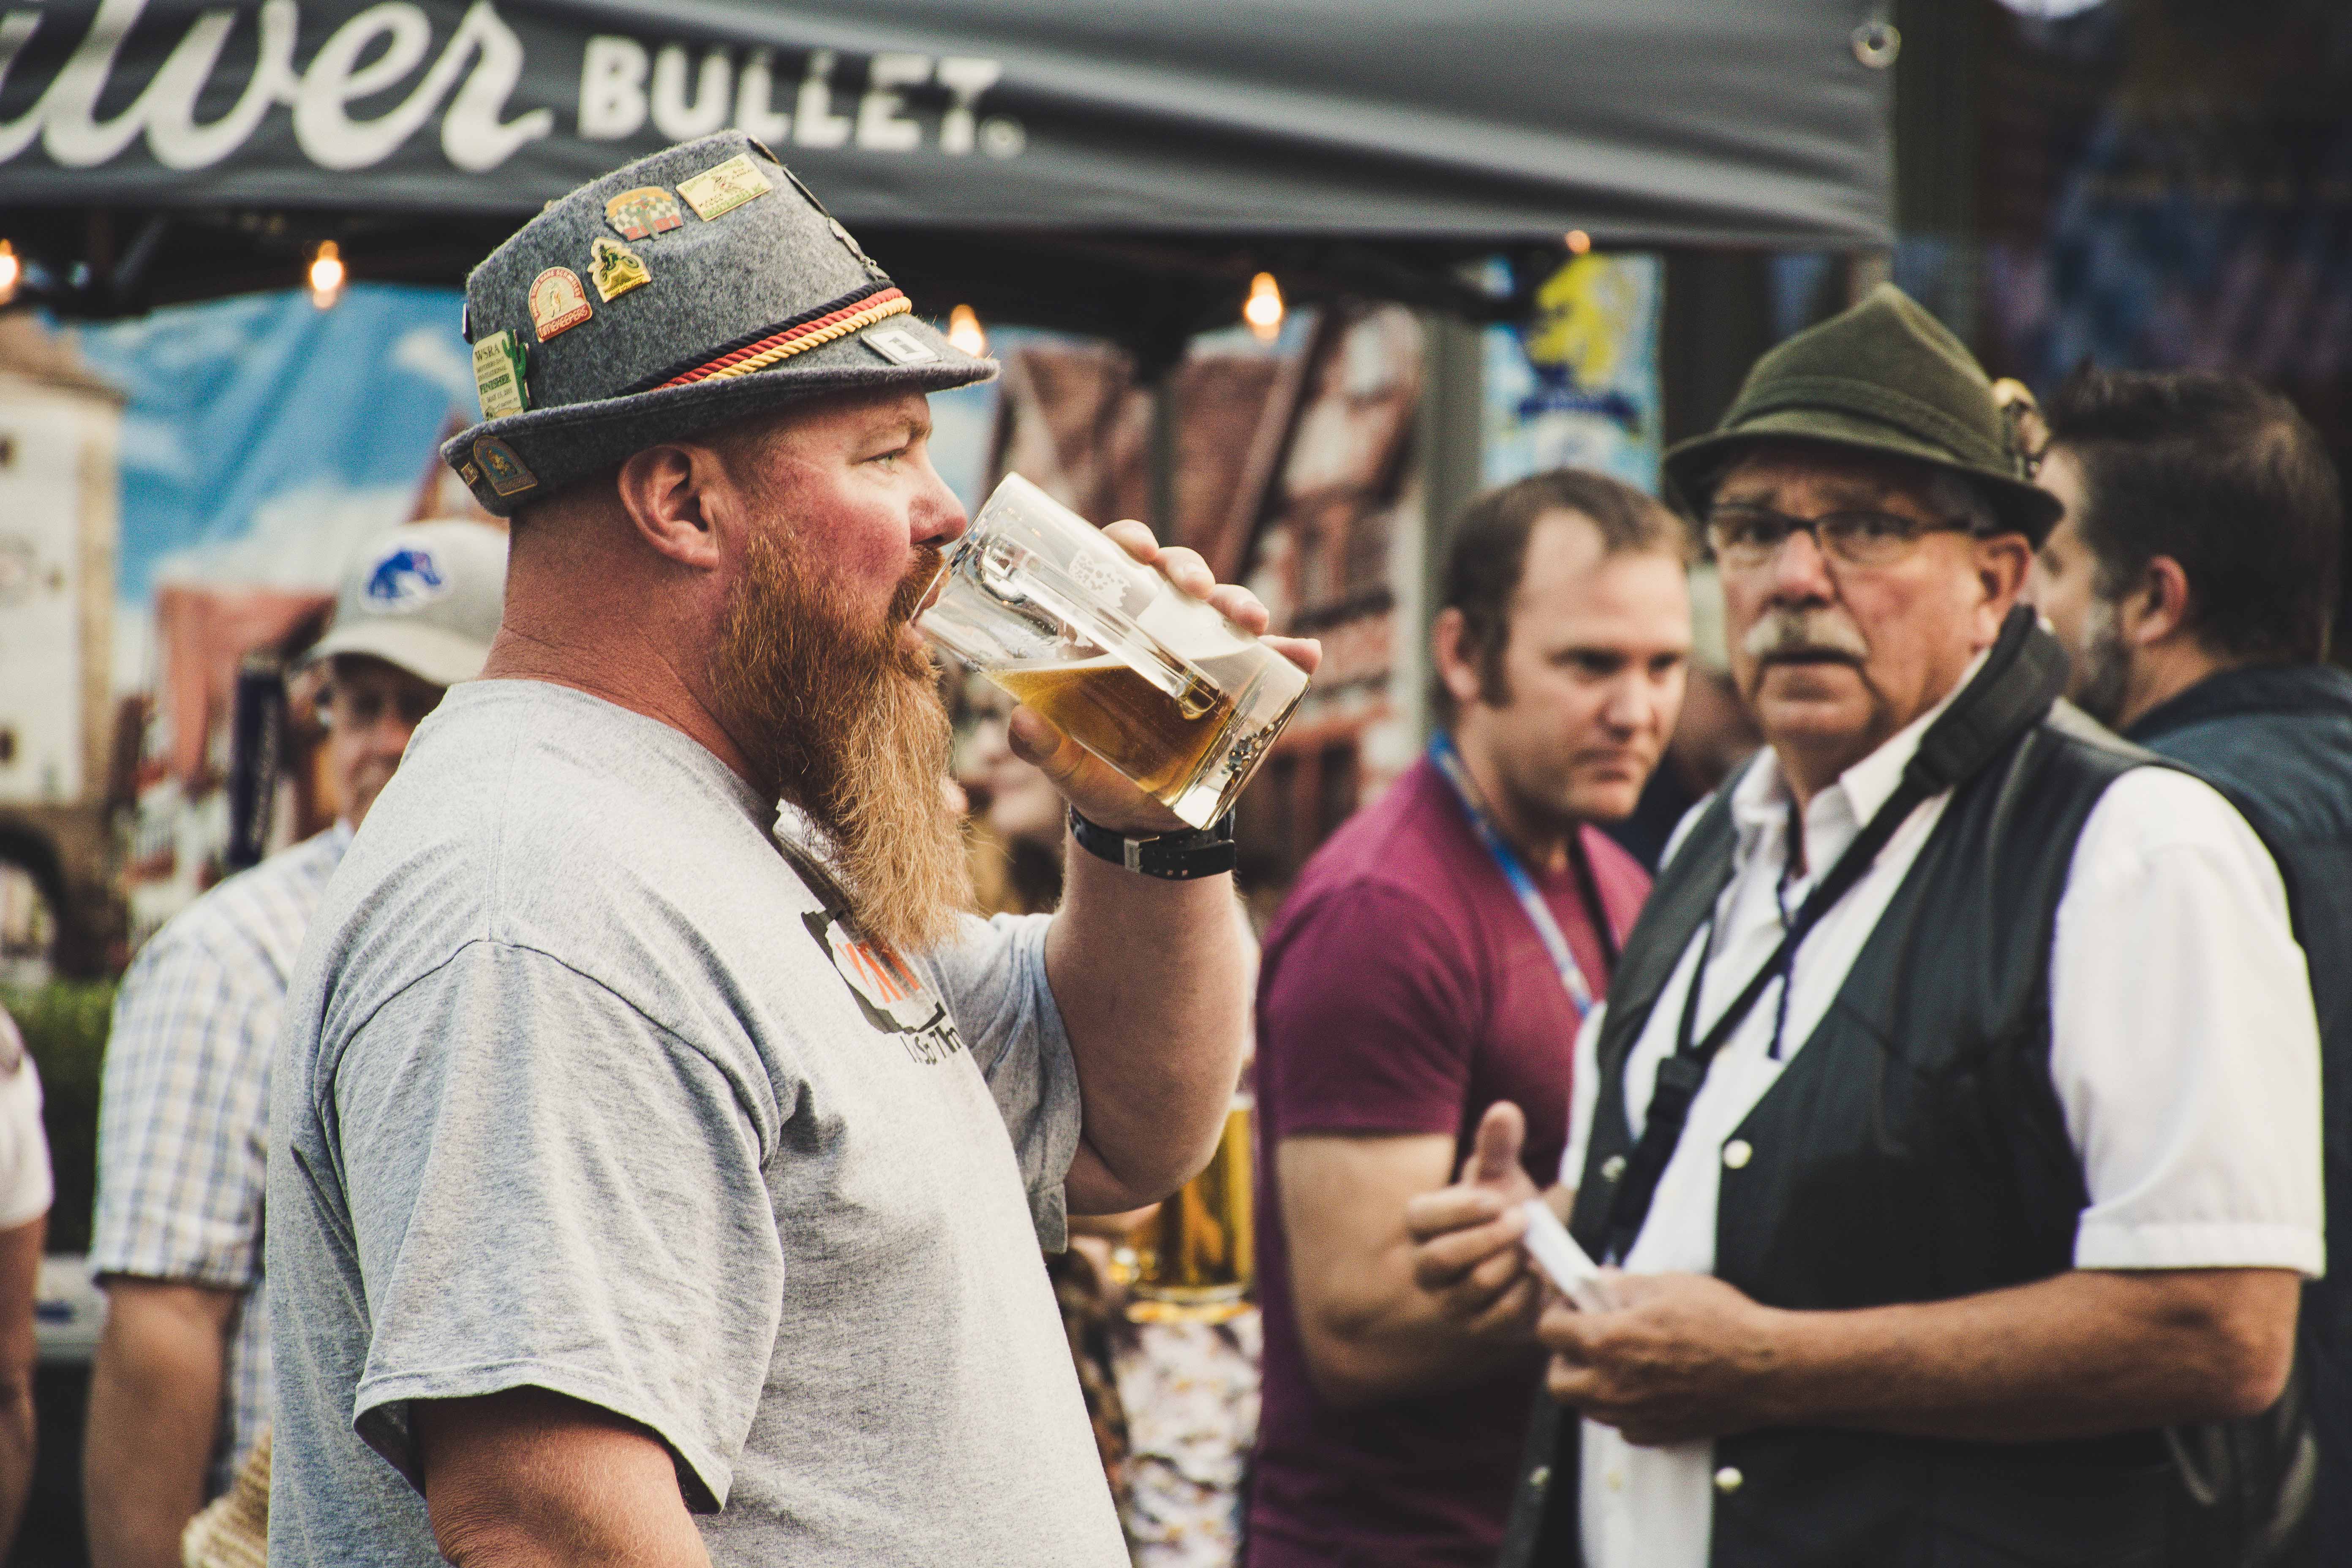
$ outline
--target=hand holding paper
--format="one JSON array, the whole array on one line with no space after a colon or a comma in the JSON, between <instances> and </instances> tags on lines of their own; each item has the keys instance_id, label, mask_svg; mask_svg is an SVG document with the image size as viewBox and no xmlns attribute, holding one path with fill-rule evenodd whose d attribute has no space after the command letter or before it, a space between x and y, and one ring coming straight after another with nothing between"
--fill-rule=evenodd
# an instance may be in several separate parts
<instances>
[{"instance_id":1,"label":"hand holding paper","mask_svg":"<svg viewBox=\"0 0 2352 1568\"><path fill-rule=\"evenodd\" d=\"M1521 1206L1528 1224L1524 1245L1550 1282L1571 1302L1584 1311L1607 1311L1613 1304L1608 1287L1608 1277L1572 1236L1541 1197L1528 1199Z\"/></svg>"}]
</instances>

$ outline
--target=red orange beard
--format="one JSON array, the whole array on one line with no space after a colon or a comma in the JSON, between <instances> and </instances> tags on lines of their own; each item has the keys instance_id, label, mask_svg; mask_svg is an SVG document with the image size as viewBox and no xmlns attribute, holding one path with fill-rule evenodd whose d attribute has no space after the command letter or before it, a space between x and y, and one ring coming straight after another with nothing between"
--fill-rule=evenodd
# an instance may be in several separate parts
<instances>
[{"instance_id":1,"label":"red orange beard","mask_svg":"<svg viewBox=\"0 0 2352 1568\"><path fill-rule=\"evenodd\" d=\"M868 623L824 578L800 569L795 556L772 533L753 535L713 654L712 677L730 734L761 776L776 780L782 798L804 813L824 834L824 857L851 903L850 913L863 935L904 952L923 952L952 937L958 912L971 907L970 872L960 828L943 795L952 735L929 654L899 637L940 566L939 548L924 545L881 621Z\"/></svg>"}]
</instances>

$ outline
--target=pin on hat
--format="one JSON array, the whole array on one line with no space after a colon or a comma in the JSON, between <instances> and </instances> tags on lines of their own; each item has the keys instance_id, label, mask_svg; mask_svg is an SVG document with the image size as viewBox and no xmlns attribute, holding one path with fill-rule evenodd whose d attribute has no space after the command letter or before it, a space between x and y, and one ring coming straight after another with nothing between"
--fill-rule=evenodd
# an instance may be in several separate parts
<instances>
[{"instance_id":1,"label":"pin on hat","mask_svg":"<svg viewBox=\"0 0 2352 1568\"><path fill-rule=\"evenodd\" d=\"M642 258L626 246L600 235L592 243L592 275L600 298L609 303L622 294L649 283L651 276Z\"/></svg>"},{"instance_id":2,"label":"pin on hat","mask_svg":"<svg viewBox=\"0 0 2352 1568\"><path fill-rule=\"evenodd\" d=\"M940 391L992 376L996 363L965 353L912 312L912 303L767 147L731 130L673 147L623 167L551 204L478 265L467 280L466 326L476 350L501 332L529 349L527 386L519 365L510 399L491 356L482 420L443 445L442 454L488 510L502 517L650 446L772 412L817 395ZM574 270L584 260L605 309L595 308Z\"/></svg>"},{"instance_id":3,"label":"pin on hat","mask_svg":"<svg viewBox=\"0 0 2352 1568\"><path fill-rule=\"evenodd\" d=\"M477 521L448 520L401 526L368 540L346 565L330 631L304 656L306 664L346 655L377 658L436 686L447 686L479 676L501 619L508 540L501 531Z\"/></svg>"}]
</instances>

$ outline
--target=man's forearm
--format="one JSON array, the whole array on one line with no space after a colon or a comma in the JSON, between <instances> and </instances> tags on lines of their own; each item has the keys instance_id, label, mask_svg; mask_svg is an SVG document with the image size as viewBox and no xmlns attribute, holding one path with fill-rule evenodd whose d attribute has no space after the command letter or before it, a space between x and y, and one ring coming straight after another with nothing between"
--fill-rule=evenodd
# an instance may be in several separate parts
<instances>
[{"instance_id":1,"label":"man's forearm","mask_svg":"<svg viewBox=\"0 0 2352 1568\"><path fill-rule=\"evenodd\" d=\"M37 1415L31 1387L31 1367L0 1388L0 1544L15 1541L29 1490L37 1447Z\"/></svg>"},{"instance_id":2,"label":"man's forearm","mask_svg":"<svg viewBox=\"0 0 2352 1568\"><path fill-rule=\"evenodd\" d=\"M16 1534L29 1489L37 1447L37 1420L33 1384L37 1358L37 1342L34 1318L38 1273L46 1232L44 1217L0 1234L0 1299L6 1306L0 1313L0 1552L5 1552Z\"/></svg>"},{"instance_id":3,"label":"man's forearm","mask_svg":"<svg viewBox=\"0 0 2352 1568\"><path fill-rule=\"evenodd\" d=\"M153 1281L116 1280L109 1287L110 1312L92 1373L84 1451L85 1505L93 1568L179 1568L181 1534L205 1500L206 1473L220 1422L225 1358L224 1330L235 1299L219 1292Z\"/></svg>"},{"instance_id":4,"label":"man's forearm","mask_svg":"<svg viewBox=\"0 0 2352 1568\"><path fill-rule=\"evenodd\" d=\"M1314 1382L1328 1402L1340 1408L1356 1408L1453 1390L1535 1362L1539 1352L1533 1335L1534 1308L1538 1300L1531 1287L1471 1324L1442 1315L1432 1298L1407 1283L1385 1302L1367 1304L1362 1315L1318 1326L1306 1348Z\"/></svg>"},{"instance_id":5,"label":"man's forearm","mask_svg":"<svg viewBox=\"0 0 2352 1568\"><path fill-rule=\"evenodd\" d=\"M1069 1205L1077 1212L1111 1212L1157 1201L1199 1171L1211 1153L1237 1079L1248 1008L1244 928L1229 876L1183 882L1145 877L1106 863L1073 845L1068 849L1065 900L1046 941L1047 972L1076 1060L1083 1098L1084 1143L1068 1180Z\"/></svg>"},{"instance_id":6,"label":"man's forearm","mask_svg":"<svg viewBox=\"0 0 2352 1568\"><path fill-rule=\"evenodd\" d=\"M1759 1375L1770 1425L1829 1425L1958 1439L2019 1441L2090 1436L2176 1422L2230 1418L2253 1414L2275 1400L2291 1358L2298 1281L2284 1269L2143 1271L2077 1270L2036 1283L1952 1300L1855 1310L1782 1313L1778 1344Z\"/></svg>"}]
</instances>

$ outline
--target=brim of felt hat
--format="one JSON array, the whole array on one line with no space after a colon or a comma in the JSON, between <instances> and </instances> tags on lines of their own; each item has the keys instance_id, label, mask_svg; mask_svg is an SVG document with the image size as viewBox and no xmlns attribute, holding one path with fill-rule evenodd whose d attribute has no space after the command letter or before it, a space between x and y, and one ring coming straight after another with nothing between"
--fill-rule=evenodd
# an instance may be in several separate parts
<instances>
[{"instance_id":1,"label":"brim of felt hat","mask_svg":"<svg viewBox=\"0 0 2352 1568\"><path fill-rule=\"evenodd\" d=\"M885 359L863 340L873 328L825 343L764 370L591 402L523 411L473 425L441 445L441 457L464 478L465 465L477 462L476 443L487 437L500 443L536 481L528 488L501 495L485 473L468 484L478 500L495 515L509 516L654 444L684 437L822 397L943 391L992 378L1000 369L997 361L965 354L926 321L902 314L876 325L911 333L939 356L935 361L903 365Z\"/></svg>"},{"instance_id":2,"label":"brim of felt hat","mask_svg":"<svg viewBox=\"0 0 2352 1568\"><path fill-rule=\"evenodd\" d=\"M1729 463L1745 450L1765 442L1807 445L1900 458L1934 467L1974 481L2005 528L2024 535L2038 550L2063 514L2063 502L2036 485L1989 466L1959 460L1945 449L1882 423L1842 411L1810 406L1774 409L1742 422L1737 429L1687 438L1666 451L1662 465L1668 487L1693 517L1703 518L1715 485Z\"/></svg>"}]
</instances>

